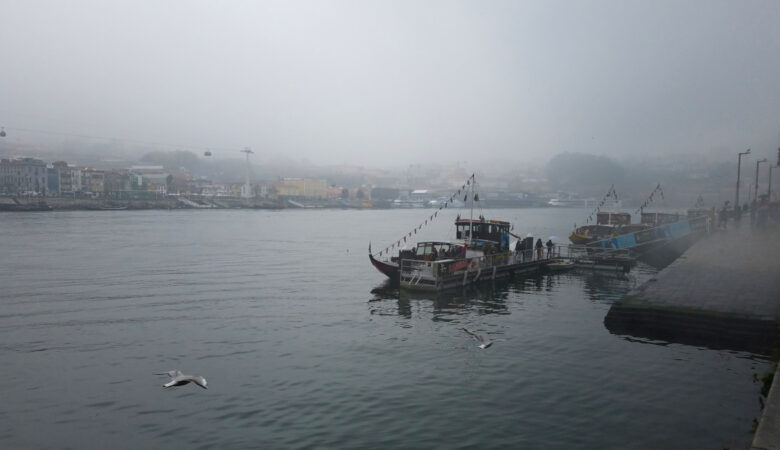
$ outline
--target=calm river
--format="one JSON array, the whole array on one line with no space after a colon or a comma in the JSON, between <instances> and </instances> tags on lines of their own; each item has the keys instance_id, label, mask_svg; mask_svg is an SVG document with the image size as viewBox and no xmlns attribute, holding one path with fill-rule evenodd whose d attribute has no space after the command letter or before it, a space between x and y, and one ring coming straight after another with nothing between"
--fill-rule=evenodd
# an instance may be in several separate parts
<instances>
[{"instance_id":1,"label":"calm river","mask_svg":"<svg viewBox=\"0 0 780 450\"><path fill-rule=\"evenodd\" d=\"M747 448L752 438L751 421L759 416L759 387L751 378L768 370L768 360L750 354L648 341L610 334L602 322L611 304L655 272L641 265L626 276L590 272L531 276L480 285L446 295L410 296L388 286L367 259L368 242L382 249L424 221L432 210L376 211L305 210L272 211L224 210L216 211L109 211L0 214L0 448L385 448ZM512 221L517 234L562 238L590 212L573 209L482 210L487 217ZM173 369L207 377L209 390L192 385L163 390L166 377L153 374ZM453 217L443 214L416 236L427 240L454 237ZM463 326L489 335L498 342L486 350L479 350Z\"/></svg>"}]
</instances>

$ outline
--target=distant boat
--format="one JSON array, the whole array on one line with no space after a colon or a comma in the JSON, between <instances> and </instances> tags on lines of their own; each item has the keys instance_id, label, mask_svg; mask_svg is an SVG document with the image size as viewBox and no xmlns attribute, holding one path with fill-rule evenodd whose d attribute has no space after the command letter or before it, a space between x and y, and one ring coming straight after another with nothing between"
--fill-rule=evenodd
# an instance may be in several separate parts
<instances>
[{"instance_id":1,"label":"distant boat","mask_svg":"<svg viewBox=\"0 0 780 450\"><path fill-rule=\"evenodd\" d=\"M426 202L423 200L401 199L395 199L391 204L391 208L422 208L426 207Z\"/></svg>"},{"instance_id":2,"label":"distant boat","mask_svg":"<svg viewBox=\"0 0 780 450\"><path fill-rule=\"evenodd\" d=\"M547 202L547 205L551 207L588 207L597 201L594 199L588 199L566 198L553 198Z\"/></svg>"}]
</instances>

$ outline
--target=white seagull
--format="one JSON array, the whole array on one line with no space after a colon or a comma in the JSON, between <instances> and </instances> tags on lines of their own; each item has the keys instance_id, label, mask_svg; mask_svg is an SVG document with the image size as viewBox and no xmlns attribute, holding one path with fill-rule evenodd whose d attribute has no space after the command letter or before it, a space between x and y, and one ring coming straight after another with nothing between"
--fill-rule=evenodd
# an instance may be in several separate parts
<instances>
[{"instance_id":1,"label":"white seagull","mask_svg":"<svg viewBox=\"0 0 780 450\"><path fill-rule=\"evenodd\" d=\"M482 349L486 349L492 345L493 343L494 342L490 340L481 335L467 329L468 328L463 328L464 331L474 337L474 339L478 341L480 345L477 346Z\"/></svg>"},{"instance_id":2,"label":"white seagull","mask_svg":"<svg viewBox=\"0 0 780 450\"><path fill-rule=\"evenodd\" d=\"M207 383L206 379L201 376L184 375L178 370L167 371L169 372L158 373L155 375L167 375L172 379L167 383L162 386L165 388L184 385L192 382L204 389L207 389Z\"/></svg>"}]
</instances>

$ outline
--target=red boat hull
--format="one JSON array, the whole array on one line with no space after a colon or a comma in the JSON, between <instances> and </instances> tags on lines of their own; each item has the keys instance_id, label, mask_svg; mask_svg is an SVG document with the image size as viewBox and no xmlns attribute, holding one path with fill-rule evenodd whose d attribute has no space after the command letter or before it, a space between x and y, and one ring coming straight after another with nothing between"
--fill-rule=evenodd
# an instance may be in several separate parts
<instances>
[{"instance_id":1,"label":"red boat hull","mask_svg":"<svg viewBox=\"0 0 780 450\"><path fill-rule=\"evenodd\" d=\"M369 255L370 261L375 268L393 280L399 280L399 267L396 265L391 263L380 261L376 259L370 254Z\"/></svg>"}]
</instances>

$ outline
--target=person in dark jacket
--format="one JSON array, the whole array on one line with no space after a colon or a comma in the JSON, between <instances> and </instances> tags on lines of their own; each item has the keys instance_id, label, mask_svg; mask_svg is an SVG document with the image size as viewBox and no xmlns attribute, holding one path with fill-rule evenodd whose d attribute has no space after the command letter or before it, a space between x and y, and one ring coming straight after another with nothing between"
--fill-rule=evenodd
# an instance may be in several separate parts
<instances>
[{"instance_id":1,"label":"person in dark jacket","mask_svg":"<svg viewBox=\"0 0 780 450\"><path fill-rule=\"evenodd\" d=\"M551 239L548 239L547 243L546 241L547 253L547 258L549 259L552 257L554 245Z\"/></svg>"},{"instance_id":2,"label":"person in dark jacket","mask_svg":"<svg viewBox=\"0 0 780 450\"><path fill-rule=\"evenodd\" d=\"M543 250L544 246L540 237L535 244L535 248L537 252L537 259L542 259L543 255Z\"/></svg>"},{"instance_id":3,"label":"person in dark jacket","mask_svg":"<svg viewBox=\"0 0 780 450\"><path fill-rule=\"evenodd\" d=\"M515 252L520 255L520 261L523 262L525 257L524 253L525 249L524 240L522 239L518 239L515 246Z\"/></svg>"}]
</instances>

